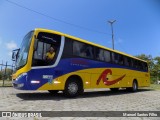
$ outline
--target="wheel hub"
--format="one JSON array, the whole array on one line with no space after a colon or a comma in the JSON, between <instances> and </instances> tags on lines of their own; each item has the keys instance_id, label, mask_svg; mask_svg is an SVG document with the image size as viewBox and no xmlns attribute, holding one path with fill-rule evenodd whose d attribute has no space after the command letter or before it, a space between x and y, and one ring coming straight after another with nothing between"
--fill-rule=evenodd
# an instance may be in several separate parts
<instances>
[{"instance_id":1,"label":"wheel hub","mask_svg":"<svg viewBox=\"0 0 160 120\"><path fill-rule=\"evenodd\" d=\"M75 83L70 83L68 87L68 89L71 94L75 94L77 92L78 88L77 84Z\"/></svg>"}]
</instances>

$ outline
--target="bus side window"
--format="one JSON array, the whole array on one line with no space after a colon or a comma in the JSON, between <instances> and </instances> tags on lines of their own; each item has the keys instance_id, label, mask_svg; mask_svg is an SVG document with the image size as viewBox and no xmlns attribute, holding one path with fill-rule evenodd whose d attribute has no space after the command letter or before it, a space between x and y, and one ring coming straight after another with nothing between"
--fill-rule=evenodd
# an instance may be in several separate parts
<instances>
[{"instance_id":1,"label":"bus side window","mask_svg":"<svg viewBox=\"0 0 160 120\"><path fill-rule=\"evenodd\" d=\"M114 63L118 64L123 65L124 62L123 57L123 56L117 53L112 53L112 59Z\"/></svg>"},{"instance_id":2,"label":"bus side window","mask_svg":"<svg viewBox=\"0 0 160 120\"><path fill-rule=\"evenodd\" d=\"M96 59L102 61L104 61L104 50L102 49L97 48L96 51Z\"/></svg>"},{"instance_id":3,"label":"bus side window","mask_svg":"<svg viewBox=\"0 0 160 120\"><path fill-rule=\"evenodd\" d=\"M84 43L83 43L77 41L73 41L73 55L74 55L87 58L93 58L93 54L94 56L93 51L93 47Z\"/></svg>"},{"instance_id":4,"label":"bus side window","mask_svg":"<svg viewBox=\"0 0 160 120\"><path fill-rule=\"evenodd\" d=\"M124 59L123 56L119 54L118 64L119 63L121 65L125 64L124 63Z\"/></svg>"},{"instance_id":5,"label":"bus side window","mask_svg":"<svg viewBox=\"0 0 160 120\"><path fill-rule=\"evenodd\" d=\"M96 60L100 60L99 55L100 49L96 47L95 48L95 58Z\"/></svg>"},{"instance_id":6,"label":"bus side window","mask_svg":"<svg viewBox=\"0 0 160 120\"><path fill-rule=\"evenodd\" d=\"M76 43L74 43L74 54L73 51L73 41L75 40L65 37L65 43L63 52L62 57L63 58L68 58L73 57L73 53L75 56L76 52L78 52L76 49L75 51L76 47L75 49L76 44L75 46Z\"/></svg>"},{"instance_id":7,"label":"bus side window","mask_svg":"<svg viewBox=\"0 0 160 120\"><path fill-rule=\"evenodd\" d=\"M134 60L134 64L135 68L138 68L138 61L136 60Z\"/></svg>"},{"instance_id":8,"label":"bus side window","mask_svg":"<svg viewBox=\"0 0 160 120\"><path fill-rule=\"evenodd\" d=\"M43 42L40 42L39 40L38 44L37 49L34 53L34 58L36 59L40 59L40 61L43 57Z\"/></svg>"},{"instance_id":9,"label":"bus side window","mask_svg":"<svg viewBox=\"0 0 160 120\"><path fill-rule=\"evenodd\" d=\"M137 67L136 62L135 58L134 60L133 58L133 68L136 68Z\"/></svg>"},{"instance_id":10,"label":"bus side window","mask_svg":"<svg viewBox=\"0 0 160 120\"><path fill-rule=\"evenodd\" d=\"M81 44L80 51L79 55L82 57L87 57L86 48L87 46L83 43L79 43Z\"/></svg>"},{"instance_id":11,"label":"bus side window","mask_svg":"<svg viewBox=\"0 0 160 120\"><path fill-rule=\"evenodd\" d=\"M99 52L98 57L99 55L99 60L104 61L104 50L100 49Z\"/></svg>"},{"instance_id":12,"label":"bus side window","mask_svg":"<svg viewBox=\"0 0 160 120\"><path fill-rule=\"evenodd\" d=\"M85 45L87 46L85 52L86 50L86 57L89 58L93 58L93 47L89 45Z\"/></svg>"},{"instance_id":13,"label":"bus side window","mask_svg":"<svg viewBox=\"0 0 160 120\"><path fill-rule=\"evenodd\" d=\"M148 71L148 67L147 63L144 63L145 68L143 68L147 71Z\"/></svg>"},{"instance_id":14,"label":"bus side window","mask_svg":"<svg viewBox=\"0 0 160 120\"><path fill-rule=\"evenodd\" d=\"M137 60L137 68L140 69L140 61Z\"/></svg>"},{"instance_id":15,"label":"bus side window","mask_svg":"<svg viewBox=\"0 0 160 120\"><path fill-rule=\"evenodd\" d=\"M126 66L130 66L130 62L128 57L124 57L124 65Z\"/></svg>"},{"instance_id":16,"label":"bus side window","mask_svg":"<svg viewBox=\"0 0 160 120\"><path fill-rule=\"evenodd\" d=\"M86 50L85 52L86 48L85 44L77 41L73 41L73 55L74 55L82 57L86 57Z\"/></svg>"},{"instance_id":17,"label":"bus side window","mask_svg":"<svg viewBox=\"0 0 160 120\"><path fill-rule=\"evenodd\" d=\"M46 58L46 54L49 50L51 46L51 44L44 43L44 49L43 60L47 59Z\"/></svg>"},{"instance_id":18,"label":"bus side window","mask_svg":"<svg viewBox=\"0 0 160 120\"><path fill-rule=\"evenodd\" d=\"M111 62L111 52L106 50L100 49L97 48L96 51L96 59L99 60L107 62Z\"/></svg>"},{"instance_id":19,"label":"bus side window","mask_svg":"<svg viewBox=\"0 0 160 120\"><path fill-rule=\"evenodd\" d=\"M32 66L44 66L53 65L56 60L56 59L58 55L59 50L61 41L61 36L50 33L40 32L39 33L37 37L38 41L36 42L38 42L37 49L35 50L33 55Z\"/></svg>"},{"instance_id":20,"label":"bus side window","mask_svg":"<svg viewBox=\"0 0 160 120\"><path fill-rule=\"evenodd\" d=\"M34 52L34 58L37 59L41 60L45 60L46 56L46 54L51 46L51 44L49 44L39 41L38 44L37 51ZM44 47L44 48L43 49L43 47Z\"/></svg>"},{"instance_id":21,"label":"bus side window","mask_svg":"<svg viewBox=\"0 0 160 120\"><path fill-rule=\"evenodd\" d=\"M143 70L144 70L148 71L148 68L147 63L143 62L142 64Z\"/></svg>"},{"instance_id":22,"label":"bus side window","mask_svg":"<svg viewBox=\"0 0 160 120\"><path fill-rule=\"evenodd\" d=\"M130 67L134 67L134 59L131 58L130 61Z\"/></svg>"},{"instance_id":23,"label":"bus side window","mask_svg":"<svg viewBox=\"0 0 160 120\"><path fill-rule=\"evenodd\" d=\"M143 70L143 62L139 61L139 65L141 70Z\"/></svg>"},{"instance_id":24,"label":"bus side window","mask_svg":"<svg viewBox=\"0 0 160 120\"><path fill-rule=\"evenodd\" d=\"M119 64L118 63L118 54L114 53L112 53L112 59L113 63Z\"/></svg>"},{"instance_id":25,"label":"bus side window","mask_svg":"<svg viewBox=\"0 0 160 120\"><path fill-rule=\"evenodd\" d=\"M105 50L104 53L104 60L107 62L111 62L111 53L109 51Z\"/></svg>"},{"instance_id":26,"label":"bus side window","mask_svg":"<svg viewBox=\"0 0 160 120\"><path fill-rule=\"evenodd\" d=\"M128 66L132 66L132 63L131 58L127 57L128 65Z\"/></svg>"},{"instance_id":27,"label":"bus side window","mask_svg":"<svg viewBox=\"0 0 160 120\"><path fill-rule=\"evenodd\" d=\"M76 56L80 55L80 50L82 46L83 45L76 41L73 41L73 55L77 55Z\"/></svg>"}]
</instances>

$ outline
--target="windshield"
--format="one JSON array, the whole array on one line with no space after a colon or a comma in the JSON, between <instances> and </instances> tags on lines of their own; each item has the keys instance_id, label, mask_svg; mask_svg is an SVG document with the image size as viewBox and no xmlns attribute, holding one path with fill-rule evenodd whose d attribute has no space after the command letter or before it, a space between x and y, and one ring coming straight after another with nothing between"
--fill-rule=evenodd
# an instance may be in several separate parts
<instances>
[{"instance_id":1,"label":"windshield","mask_svg":"<svg viewBox=\"0 0 160 120\"><path fill-rule=\"evenodd\" d=\"M25 65L27 61L28 54L31 40L33 33L33 31L32 31L28 33L24 38L20 47L20 51L18 53L18 57L16 63L16 69L18 69Z\"/></svg>"}]
</instances>

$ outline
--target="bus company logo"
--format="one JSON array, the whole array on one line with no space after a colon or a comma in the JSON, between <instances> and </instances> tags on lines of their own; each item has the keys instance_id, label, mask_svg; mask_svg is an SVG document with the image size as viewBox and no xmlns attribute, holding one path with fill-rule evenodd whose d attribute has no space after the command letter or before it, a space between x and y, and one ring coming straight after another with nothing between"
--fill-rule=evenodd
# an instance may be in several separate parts
<instances>
[{"instance_id":1,"label":"bus company logo","mask_svg":"<svg viewBox=\"0 0 160 120\"><path fill-rule=\"evenodd\" d=\"M85 60L82 60L74 59L72 60L71 61L71 65L80 66L84 67L88 67L89 63Z\"/></svg>"},{"instance_id":2,"label":"bus company logo","mask_svg":"<svg viewBox=\"0 0 160 120\"><path fill-rule=\"evenodd\" d=\"M102 79L104 84L110 86L108 85L112 85L118 82L123 79L126 75L125 73L123 76L122 76L116 79L112 80L109 80L109 82L107 76L108 74L112 75L112 70L111 69L107 69L103 71L99 77L96 84L99 85L99 84Z\"/></svg>"}]
</instances>

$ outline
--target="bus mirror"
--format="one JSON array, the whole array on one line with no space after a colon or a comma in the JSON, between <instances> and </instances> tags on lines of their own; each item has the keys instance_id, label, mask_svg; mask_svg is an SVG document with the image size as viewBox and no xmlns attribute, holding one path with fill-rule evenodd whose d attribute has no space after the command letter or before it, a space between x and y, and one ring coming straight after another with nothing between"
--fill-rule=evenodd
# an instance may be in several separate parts
<instances>
[{"instance_id":1,"label":"bus mirror","mask_svg":"<svg viewBox=\"0 0 160 120\"><path fill-rule=\"evenodd\" d=\"M18 54L18 53L20 49L16 49L12 51L12 61L16 61Z\"/></svg>"},{"instance_id":2,"label":"bus mirror","mask_svg":"<svg viewBox=\"0 0 160 120\"><path fill-rule=\"evenodd\" d=\"M38 44L38 39L35 39L34 44L34 49L36 52Z\"/></svg>"},{"instance_id":3,"label":"bus mirror","mask_svg":"<svg viewBox=\"0 0 160 120\"><path fill-rule=\"evenodd\" d=\"M16 60L15 57L16 56L14 51L13 53L12 51L12 61L15 61Z\"/></svg>"}]
</instances>

